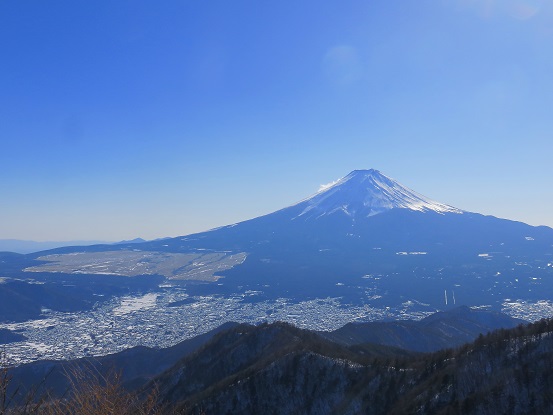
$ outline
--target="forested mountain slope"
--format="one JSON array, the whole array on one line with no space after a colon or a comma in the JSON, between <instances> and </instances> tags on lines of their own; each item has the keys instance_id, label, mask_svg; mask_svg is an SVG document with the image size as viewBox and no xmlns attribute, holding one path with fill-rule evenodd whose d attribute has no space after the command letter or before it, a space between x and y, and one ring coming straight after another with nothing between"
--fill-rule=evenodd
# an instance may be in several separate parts
<instances>
[{"instance_id":1,"label":"forested mountain slope","mask_svg":"<svg viewBox=\"0 0 553 415\"><path fill-rule=\"evenodd\" d=\"M219 335L197 352L180 362L157 379L161 400L173 407L187 410L191 413L231 413L252 414L267 413L290 414L403 414L407 413L480 414L540 414L553 412L553 320L542 321L508 330L502 329L480 337L475 341L457 349L449 349L425 355L412 355L392 350L387 354L380 348L354 346L344 347L325 340L312 333L281 323L255 327L241 326Z\"/></svg>"}]
</instances>

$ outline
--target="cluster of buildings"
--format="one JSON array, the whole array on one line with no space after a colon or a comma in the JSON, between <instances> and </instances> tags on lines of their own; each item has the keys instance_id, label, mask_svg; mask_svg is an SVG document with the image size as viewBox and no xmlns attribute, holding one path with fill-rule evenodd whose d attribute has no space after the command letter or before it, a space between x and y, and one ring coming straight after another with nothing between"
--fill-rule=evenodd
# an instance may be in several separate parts
<instances>
[{"instance_id":1,"label":"cluster of buildings","mask_svg":"<svg viewBox=\"0 0 553 415\"><path fill-rule=\"evenodd\" d=\"M374 308L367 304L361 305L342 304L339 298L324 298L296 302L285 298L257 301L255 297L261 295L261 291L248 291L227 297L219 296L201 296L189 297L184 288L173 287L162 292L115 299L99 304L91 312L65 313L45 310L43 319L20 323L2 324L1 327L20 332L27 337L27 341L8 344L4 348L11 363L16 364L45 359L71 359L80 357L110 354L138 345L161 348L170 346L213 329L229 321L254 324L266 321L287 321L300 327L323 331L336 329L351 321L369 321L396 317L418 319L425 315L419 311L410 310L410 304L404 305L399 309Z\"/></svg>"}]
</instances>

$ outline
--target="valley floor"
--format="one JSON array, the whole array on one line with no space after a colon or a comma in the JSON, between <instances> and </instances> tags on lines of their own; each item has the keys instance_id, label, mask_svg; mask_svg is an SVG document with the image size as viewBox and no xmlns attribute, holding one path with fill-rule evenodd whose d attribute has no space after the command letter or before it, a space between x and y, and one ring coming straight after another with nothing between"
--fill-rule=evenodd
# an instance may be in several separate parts
<instances>
[{"instance_id":1,"label":"valley floor","mask_svg":"<svg viewBox=\"0 0 553 415\"><path fill-rule=\"evenodd\" d=\"M167 347L215 328L229 321L248 323L286 321L302 328L324 331L334 330L352 321L372 321L397 318L408 319L420 319L434 311L421 311L415 304L407 303L402 308L374 308L368 305L343 305L338 298L327 298L295 302L285 298L273 300L255 301L256 291L226 298L221 296L201 296L189 297L185 290L173 287L166 291L138 296L118 298L100 304L90 312L64 313L45 310L43 319L11 324L0 324L0 328L5 328L25 335L28 340L4 345L4 349L11 363L17 364L46 359L58 360L110 354L138 345L154 347Z\"/></svg>"},{"instance_id":2,"label":"valley floor","mask_svg":"<svg viewBox=\"0 0 553 415\"><path fill-rule=\"evenodd\" d=\"M168 287L163 291L130 297L116 298L98 305L90 312L66 313L44 310L43 319L11 324L0 324L0 328L8 329L24 335L28 340L2 345L10 362L16 365L37 360L49 359L58 360L110 354L138 345L154 347L167 347L206 332L229 321L249 323L284 321L306 329L325 331L335 330L349 322L400 319L418 320L434 312L409 301L396 308L377 308L368 304L360 305L342 304L340 298L325 298L297 302L284 298L260 301L256 298L260 292L252 291L227 297L219 296L189 296L184 288ZM544 300L533 303L516 301L504 301L502 312L518 318L533 321L553 314L553 303Z\"/></svg>"}]
</instances>

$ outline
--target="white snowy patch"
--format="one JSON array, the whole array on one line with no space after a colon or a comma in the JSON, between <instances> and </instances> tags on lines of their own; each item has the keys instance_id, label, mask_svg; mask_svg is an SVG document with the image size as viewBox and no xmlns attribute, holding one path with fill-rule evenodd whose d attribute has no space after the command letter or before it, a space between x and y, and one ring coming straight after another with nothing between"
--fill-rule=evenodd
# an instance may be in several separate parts
<instances>
[{"instance_id":1,"label":"white snowy patch","mask_svg":"<svg viewBox=\"0 0 553 415\"><path fill-rule=\"evenodd\" d=\"M158 294L153 293L149 293L141 297L126 297L121 300L120 306L113 309L113 314L117 316L121 316L137 311L149 309L155 307Z\"/></svg>"},{"instance_id":2,"label":"white snowy patch","mask_svg":"<svg viewBox=\"0 0 553 415\"><path fill-rule=\"evenodd\" d=\"M293 206L303 206L303 211L293 219L304 216L315 219L339 212L344 213L353 218L360 217L370 217L395 208L406 209L423 212L433 211L441 214L450 213L462 214L463 211L454 207L434 201L407 188L396 181L385 176L376 170L358 170L341 179L321 186L315 195L301 201Z\"/></svg>"},{"instance_id":3,"label":"white snowy patch","mask_svg":"<svg viewBox=\"0 0 553 415\"><path fill-rule=\"evenodd\" d=\"M36 351L40 353L45 353L49 352L52 348L52 346L47 345L43 343L41 343L27 342L27 345Z\"/></svg>"}]
</instances>

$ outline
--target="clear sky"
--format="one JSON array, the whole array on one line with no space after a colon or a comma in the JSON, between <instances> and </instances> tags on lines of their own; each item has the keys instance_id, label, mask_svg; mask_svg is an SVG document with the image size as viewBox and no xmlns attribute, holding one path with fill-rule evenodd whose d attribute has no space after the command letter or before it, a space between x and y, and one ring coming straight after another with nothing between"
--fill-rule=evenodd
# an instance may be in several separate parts
<instances>
[{"instance_id":1,"label":"clear sky","mask_svg":"<svg viewBox=\"0 0 553 415\"><path fill-rule=\"evenodd\" d=\"M0 239L62 240L152 238L182 235L258 216L290 205L354 169L375 168L431 198L463 209L553 227L553 0L374 0L353 1L167 0L163 1L121 0L0 0Z\"/></svg>"}]
</instances>

